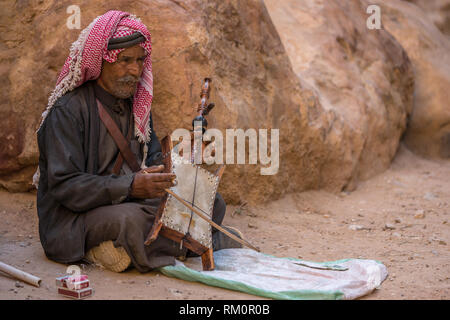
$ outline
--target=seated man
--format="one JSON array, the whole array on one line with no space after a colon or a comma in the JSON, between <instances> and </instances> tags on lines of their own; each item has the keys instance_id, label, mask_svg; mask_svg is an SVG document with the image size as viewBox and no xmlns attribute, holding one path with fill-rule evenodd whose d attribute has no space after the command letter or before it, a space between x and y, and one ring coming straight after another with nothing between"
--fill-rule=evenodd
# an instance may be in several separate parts
<instances>
[{"instance_id":1,"label":"seated man","mask_svg":"<svg viewBox=\"0 0 450 320\"><path fill-rule=\"evenodd\" d=\"M175 257L186 255L187 250L171 240L159 236L150 246L145 246L144 242L154 220L155 213L165 189L174 185L175 174L162 173L164 166L158 165L161 152L161 146L154 131L150 109L153 96L153 81L151 63L151 39L147 28L135 17L125 12L110 11L96 19L80 34L79 38L73 45L50 99L38 132L39 160L37 204L41 242L48 258L61 263L72 263L84 259L100 264L113 271L120 272L132 265L142 272L175 263ZM213 249L241 246L213 228ZM221 225L227 205L218 193L214 204L212 220ZM126 142L124 147L118 146L121 138ZM123 150L131 151L127 156Z\"/></svg>"}]
</instances>

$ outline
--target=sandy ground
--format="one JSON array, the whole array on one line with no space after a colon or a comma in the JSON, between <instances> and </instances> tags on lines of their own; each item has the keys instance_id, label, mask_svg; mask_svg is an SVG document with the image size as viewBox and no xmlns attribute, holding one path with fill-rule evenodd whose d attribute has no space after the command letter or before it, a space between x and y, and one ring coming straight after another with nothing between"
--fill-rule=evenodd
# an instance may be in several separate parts
<instances>
[{"instance_id":1,"label":"sandy ground","mask_svg":"<svg viewBox=\"0 0 450 320\"><path fill-rule=\"evenodd\" d=\"M242 230L247 240L260 247L264 253L280 257L295 257L313 261L328 261L349 258L377 259L388 267L389 276L377 290L361 299L450 299L450 162L425 160L412 154L402 146L389 170L365 182L361 182L354 192L336 195L322 191L311 191L288 195L284 198L262 207L228 207L225 223ZM63 299L56 294L55 278L65 273L67 266L49 261L45 256L39 241L35 199L35 194L11 194L0 191L0 261L4 262L40 277L43 281L39 289L17 281L3 274L0 275L0 299ZM96 292L92 299L261 299L255 296L171 278L155 272L141 274L134 269L118 274L92 266L82 266Z\"/></svg>"}]
</instances>

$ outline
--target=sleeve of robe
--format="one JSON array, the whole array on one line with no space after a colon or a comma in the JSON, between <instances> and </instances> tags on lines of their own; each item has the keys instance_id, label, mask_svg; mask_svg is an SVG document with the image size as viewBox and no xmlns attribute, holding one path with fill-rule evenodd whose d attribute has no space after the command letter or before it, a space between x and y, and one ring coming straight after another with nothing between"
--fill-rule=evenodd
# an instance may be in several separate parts
<instances>
[{"instance_id":1,"label":"sleeve of robe","mask_svg":"<svg viewBox=\"0 0 450 320\"><path fill-rule=\"evenodd\" d=\"M45 156L47 159L47 164L48 186L51 193L58 202L72 211L77 212L84 212L97 207L105 205L109 205L121 202L127 198L134 176L134 174L120 176L112 175L102 176L86 173L86 159L83 140L84 140L84 128L73 112L68 107L60 107L52 109L45 122L44 134L45 148Z\"/></svg>"}]
</instances>

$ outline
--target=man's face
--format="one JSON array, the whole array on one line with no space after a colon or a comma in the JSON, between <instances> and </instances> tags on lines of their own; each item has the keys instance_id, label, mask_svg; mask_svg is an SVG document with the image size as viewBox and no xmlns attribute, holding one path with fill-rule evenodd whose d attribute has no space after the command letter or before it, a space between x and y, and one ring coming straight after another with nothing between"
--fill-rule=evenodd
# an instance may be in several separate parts
<instances>
[{"instance_id":1,"label":"man's face","mask_svg":"<svg viewBox=\"0 0 450 320\"><path fill-rule=\"evenodd\" d=\"M144 63L146 56L145 50L139 45L135 45L135 46L127 48L118 55L116 62L112 63L103 60L101 76L97 80L98 84L104 88L108 92L118 98L125 99L134 95L139 80L143 71Z\"/></svg>"}]
</instances>

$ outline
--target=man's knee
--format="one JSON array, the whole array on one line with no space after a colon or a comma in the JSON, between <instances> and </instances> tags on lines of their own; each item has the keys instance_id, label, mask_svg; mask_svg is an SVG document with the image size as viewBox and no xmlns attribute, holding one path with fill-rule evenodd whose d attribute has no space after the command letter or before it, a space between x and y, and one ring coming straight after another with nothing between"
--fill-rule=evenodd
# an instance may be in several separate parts
<instances>
[{"instance_id":1,"label":"man's knee","mask_svg":"<svg viewBox=\"0 0 450 320\"><path fill-rule=\"evenodd\" d=\"M143 228L144 229L148 228L153 223L154 219L154 215L153 208L148 207L144 205L139 205L135 203L126 203L120 209L120 215L116 218L127 227Z\"/></svg>"},{"instance_id":2,"label":"man's knee","mask_svg":"<svg viewBox=\"0 0 450 320\"><path fill-rule=\"evenodd\" d=\"M87 230L95 232L104 232L114 234L118 234L121 230L135 227L144 228L149 228L149 224L153 223L153 218L150 211L142 209L143 206L136 203L122 203L122 204L100 207L87 213L85 221Z\"/></svg>"}]
</instances>

